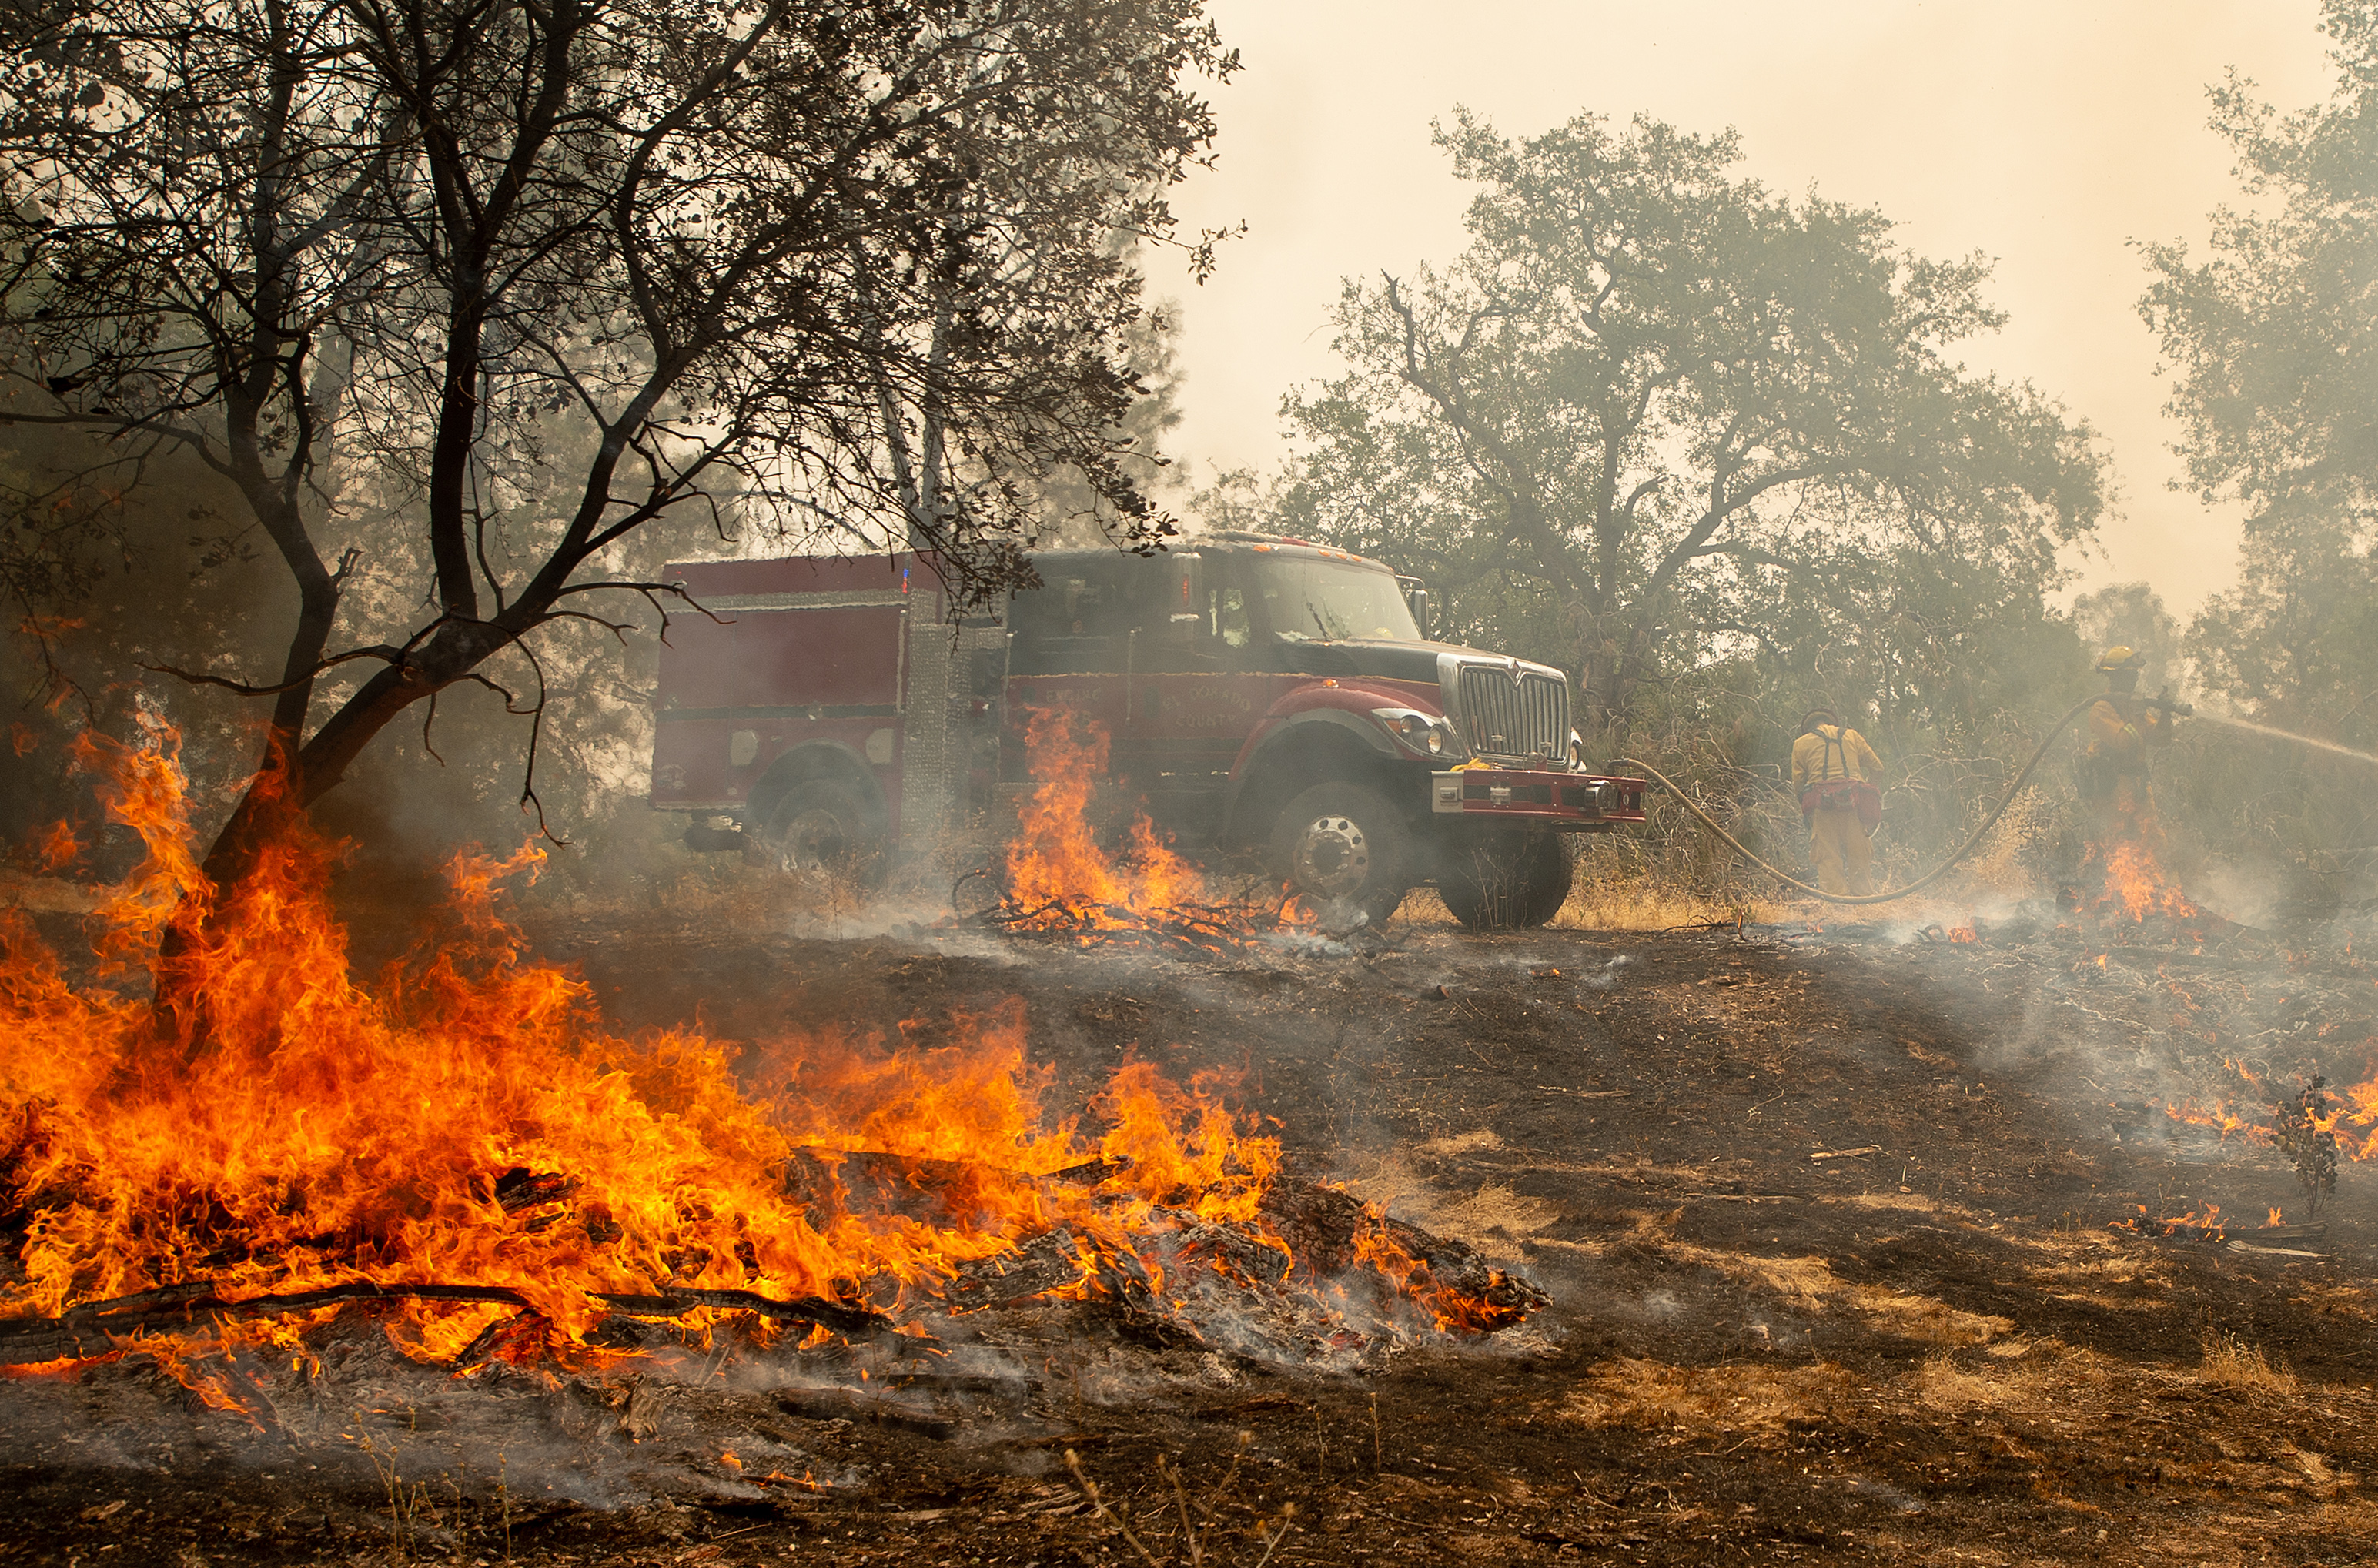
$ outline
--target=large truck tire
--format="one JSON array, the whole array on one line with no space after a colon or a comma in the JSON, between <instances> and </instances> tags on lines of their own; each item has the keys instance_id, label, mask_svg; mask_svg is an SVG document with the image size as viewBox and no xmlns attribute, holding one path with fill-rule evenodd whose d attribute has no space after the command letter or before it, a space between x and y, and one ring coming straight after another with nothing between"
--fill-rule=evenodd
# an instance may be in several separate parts
<instances>
[{"instance_id":1,"label":"large truck tire","mask_svg":"<svg viewBox=\"0 0 2378 1568\"><path fill-rule=\"evenodd\" d=\"M752 839L759 861L788 870L821 870L846 877L861 887L873 888L882 884L886 869L883 842L857 791L829 779L798 783L780 798Z\"/></svg>"},{"instance_id":2,"label":"large truck tire","mask_svg":"<svg viewBox=\"0 0 2378 1568\"><path fill-rule=\"evenodd\" d=\"M1351 782L1331 782L1313 786L1293 797L1276 820L1271 837L1273 870L1313 907L1325 928L1383 925L1395 912L1414 880L1411 835L1399 816L1378 792Z\"/></svg>"},{"instance_id":3,"label":"large truck tire","mask_svg":"<svg viewBox=\"0 0 2378 1568\"><path fill-rule=\"evenodd\" d=\"M1484 834L1447 846L1438 886L1447 907L1466 928L1478 931L1524 929L1541 927L1555 916L1567 900L1574 880L1574 866L1567 844L1559 835L1505 831Z\"/></svg>"}]
</instances>

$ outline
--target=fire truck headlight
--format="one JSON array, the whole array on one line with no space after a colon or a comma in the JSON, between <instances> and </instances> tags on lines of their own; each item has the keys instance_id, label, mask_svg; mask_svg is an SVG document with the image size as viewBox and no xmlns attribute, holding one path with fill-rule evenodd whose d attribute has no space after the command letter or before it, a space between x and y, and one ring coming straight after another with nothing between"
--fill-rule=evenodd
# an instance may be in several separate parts
<instances>
[{"instance_id":1,"label":"fire truck headlight","mask_svg":"<svg viewBox=\"0 0 2378 1568\"><path fill-rule=\"evenodd\" d=\"M1581 769L1585 764L1585 745L1580 736L1573 730L1568 739L1567 749L1567 760L1572 769Z\"/></svg>"},{"instance_id":2,"label":"fire truck headlight","mask_svg":"<svg viewBox=\"0 0 2378 1568\"><path fill-rule=\"evenodd\" d=\"M1441 757L1459 750L1450 722L1410 709L1372 709L1372 714L1411 750L1432 757Z\"/></svg>"}]
</instances>

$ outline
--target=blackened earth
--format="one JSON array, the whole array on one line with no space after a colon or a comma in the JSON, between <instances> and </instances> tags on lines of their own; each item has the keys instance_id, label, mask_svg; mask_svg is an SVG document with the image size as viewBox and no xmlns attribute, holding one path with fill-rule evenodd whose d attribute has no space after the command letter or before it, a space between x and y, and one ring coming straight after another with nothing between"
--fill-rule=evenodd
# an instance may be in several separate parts
<instances>
[{"instance_id":1,"label":"blackened earth","mask_svg":"<svg viewBox=\"0 0 2378 1568\"><path fill-rule=\"evenodd\" d=\"M739 1042L826 1023L935 1022L1020 997L1057 1106L1081 1104L1123 1059L1235 1069L1299 1164L1527 1272L1554 1303L1518 1332L1422 1347L1350 1371L1278 1365L1147 1338L1091 1307L1041 1304L1011 1318L1000 1364L857 1378L824 1364L808 1389L760 1388L679 1349L596 1381L508 1372L462 1380L399 1361L360 1321L310 1377L245 1369L270 1407L257 1425L206 1410L138 1357L69 1382L0 1382L0 1561L109 1563L378 1562L1044 1565L1159 1562L2358 1562L2378 1557L2378 1301L2372 1175L2348 1164L2314 1234L2179 1242L2108 1226L2216 1202L2248 1223L2305 1203L2291 1163L2265 1144L2204 1134L2139 1108L2156 1086L2203 1079L2201 1003L2153 952L2098 965L2080 933L1955 944L1708 932L1473 937L1444 925L1393 926L1391 952L1267 949L1194 961L1100 953L927 926L869 940L791 940L671 916L548 922L534 934L546 954L581 966L616 1026L703 1025ZM2367 1040L2378 984L2348 957L2320 970L2327 1030ZM1093 1509L1065 1466L1069 1449L1111 1508ZM2288 992L2286 960L2233 981Z\"/></svg>"}]
</instances>

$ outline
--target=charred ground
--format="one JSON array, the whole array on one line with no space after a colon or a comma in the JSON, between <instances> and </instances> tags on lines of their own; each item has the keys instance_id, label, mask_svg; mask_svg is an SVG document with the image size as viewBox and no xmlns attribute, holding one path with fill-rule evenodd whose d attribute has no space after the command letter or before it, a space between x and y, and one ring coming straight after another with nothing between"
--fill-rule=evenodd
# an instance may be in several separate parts
<instances>
[{"instance_id":1,"label":"charred ground","mask_svg":"<svg viewBox=\"0 0 2378 1568\"><path fill-rule=\"evenodd\" d=\"M1295 1506L1271 1562L1837 1561L2364 1561L2378 1550L2378 1519L2361 1482L2378 1462L2373 1232L2364 1171L2346 1169L2318 1239L2184 1243L2107 1228L2128 1213L2300 1204L2294 1168L2272 1149L2132 1110L2136 1082L2185 1076L2193 1001L2176 953L2099 964L2073 940L1889 944L1871 932L1463 935L1443 926L1396 926L1391 952L1169 961L925 928L865 941L756 938L648 917L547 922L541 947L581 966L616 1024L662 1026L699 1015L714 1036L751 1041L823 1020L885 1028L1023 1000L1058 1105L1080 1103L1123 1058L1236 1070L1300 1167L1516 1263L1553 1294L1553 1305L1516 1332L1403 1355L1361 1375L1295 1371L1140 1334L1087 1306L1049 1306L1007 1333L1044 1351L1037 1373L977 1380L931 1371L797 1394L743 1388L691 1358L558 1384L521 1372L459 1382L354 1335L312 1377L282 1381L261 1430L192 1407L176 1383L127 1361L71 1382L6 1383L8 1555L41 1561L308 1561L377 1555L527 1561L1072 1563L1139 1560L1064 1471L1067 1448L1159 1559L1188 1561L1184 1514L1208 1562L1255 1563ZM2331 1026L2378 992L2350 958L2301 970ZM2291 967L2277 956L2256 973L2285 988Z\"/></svg>"}]
</instances>

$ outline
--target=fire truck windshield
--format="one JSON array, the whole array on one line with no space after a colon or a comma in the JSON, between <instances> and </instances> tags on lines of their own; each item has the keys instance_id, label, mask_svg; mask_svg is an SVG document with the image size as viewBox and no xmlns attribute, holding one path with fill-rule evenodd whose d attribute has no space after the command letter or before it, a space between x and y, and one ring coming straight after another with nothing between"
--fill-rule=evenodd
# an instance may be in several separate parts
<instances>
[{"instance_id":1,"label":"fire truck windshield","mask_svg":"<svg viewBox=\"0 0 2378 1568\"><path fill-rule=\"evenodd\" d=\"M1270 631L1282 640L1421 640L1419 629L1394 575L1379 568L1323 559L1281 556L1257 559L1256 577Z\"/></svg>"}]
</instances>

